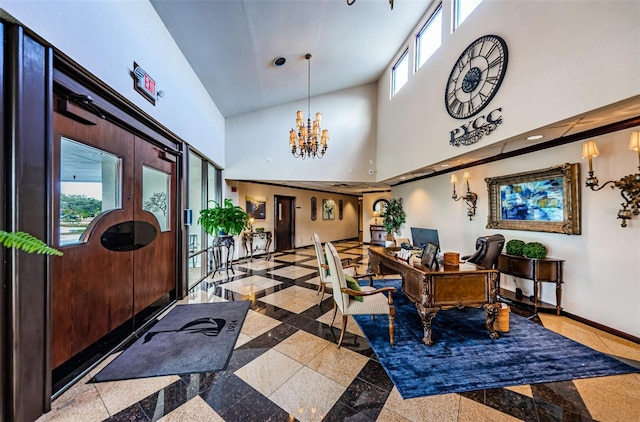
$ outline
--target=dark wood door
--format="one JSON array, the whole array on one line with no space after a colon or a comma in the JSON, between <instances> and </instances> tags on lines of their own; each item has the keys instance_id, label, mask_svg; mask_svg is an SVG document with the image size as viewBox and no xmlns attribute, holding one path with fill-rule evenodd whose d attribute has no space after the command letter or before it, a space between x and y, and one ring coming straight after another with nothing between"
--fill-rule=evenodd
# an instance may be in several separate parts
<instances>
[{"instance_id":1,"label":"dark wood door","mask_svg":"<svg viewBox=\"0 0 640 422\"><path fill-rule=\"evenodd\" d=\"M175 215L159 221L157 216L175 211L176 192L175 163L162 160L160 149L109 121L97 119L95 126L79 122L54 111L54 175L52 224L54 231L54 243L64 254L60 259L52 260L52 327L55 334L52 338L52 368L56 368L123 324L131 324L129 329L134 330L134 315L175 288L175 229ZM153 179L166 180L164 195L156 195L154 207L144 178L150 173ZM90 202L86 195L70 193L75 189L97 191ZM89 203L98 208L97 212L84 210L82 205L68 205L75 201L85 205Z\"/></svg>"},{"instance_id":2,"label":"dark wood door","mask_svg":"<svg viewBox=\"0 0 640 422\"><path fill-rule=\"evenodd\" d=\"M295 197L281 196L274 196L275 215L275 236L274 251L283 251L293 249L295 244Z\"/></svg>"}]
</instances>

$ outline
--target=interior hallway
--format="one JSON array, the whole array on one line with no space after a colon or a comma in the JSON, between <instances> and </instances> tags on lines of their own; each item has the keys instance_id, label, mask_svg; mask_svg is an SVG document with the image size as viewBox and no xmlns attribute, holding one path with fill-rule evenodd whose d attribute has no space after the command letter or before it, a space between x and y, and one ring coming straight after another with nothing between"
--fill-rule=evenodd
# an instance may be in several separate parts
<instances>
[{"instance_id":1,"label":"interior hallway","mask_svg":"<svg viewBox=\"0 0 640 422\"><path fill-rule=\"evenodd\" d=\"M313 246L277 254L270 260L258 259L234 264L235 274L228 283L222 273L195 286L181 303L197 303L227 300L252 300L251 306L227 370L218 373L160 377L92 384L91 377L116 356L112 356L53 402L51 411L41 417L38 421L201 421L319 421L357 420L362 421L504 421L513 420L536 421L568 420L575 421L640 421L640 374L634 374L470 392L402 400L354 321L350 317L343 346L337 350L338 329L330 327L332 312L332 296L326 294L321 306L317 305L318 270ZM640 345L565 318L541 313L539 322L549 329L602 352L635 361L640 367ZM367 265L367 246L354 240L334 243L343 258L349 257L359 262L363 272ZM342 320L338 315L334 324L338 328Z\"/></svg>"}]
</instances>

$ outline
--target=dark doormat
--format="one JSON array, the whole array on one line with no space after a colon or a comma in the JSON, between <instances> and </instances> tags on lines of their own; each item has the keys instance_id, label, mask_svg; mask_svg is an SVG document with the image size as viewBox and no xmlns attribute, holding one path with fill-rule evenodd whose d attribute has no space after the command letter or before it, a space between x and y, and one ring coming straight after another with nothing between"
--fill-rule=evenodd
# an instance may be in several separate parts
<instances>
[{"instance_id":1,"label":"dark doormat","mask_svg":"<svg viewBox=\"0 0 640 422\"><path fill-rule=\"evenodd\" d=\"M169 375L174 375L220 371L226 368L250 305L250 301L239 301L235 302L220 302L200 304L178 305L94 377L97 382Z\"/></svg>"},{"instance_id":2,"label":"dark doormat","mask_svg":"<svg viewBox=\"0 0 640 422\"><path fill-rule=\"evenodd\" d=\"M377 316L373 322L368 315L357 315L353 317L367 338L378 359L404 399L423 396L498 388L509 386L544 383L638 372L640 369L560 335L522 317L512 313L510 317L510 330L495 340L490 339L485 324L485 315L482 309L468 308L439 311L433 321L432 347L422 344L423 328L415 307L401 291L401 280L377 280L375 286L392 285L399 290L393 296L396 309L395 322L395 347L390 347L387 320L386 316Z\"/></svg>"}]
</instances>

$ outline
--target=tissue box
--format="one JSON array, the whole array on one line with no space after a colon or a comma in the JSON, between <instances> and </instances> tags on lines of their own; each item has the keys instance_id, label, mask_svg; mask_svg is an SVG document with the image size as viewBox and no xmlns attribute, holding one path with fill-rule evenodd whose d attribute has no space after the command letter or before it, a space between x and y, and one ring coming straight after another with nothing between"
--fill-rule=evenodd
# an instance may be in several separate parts
<instances>
[{"instance_id":1,"label":"tissue box","mask_svg":"<svg viewBox=\"0 0 640 422\"><path fill-rule=\"evenodd\" d=\"M459 266L460 258L459 260L460 256L459 253L453 252L445 252L444 255L443 264L446 266L452 266L456 267Z\"/></svg>"}]
</instances>

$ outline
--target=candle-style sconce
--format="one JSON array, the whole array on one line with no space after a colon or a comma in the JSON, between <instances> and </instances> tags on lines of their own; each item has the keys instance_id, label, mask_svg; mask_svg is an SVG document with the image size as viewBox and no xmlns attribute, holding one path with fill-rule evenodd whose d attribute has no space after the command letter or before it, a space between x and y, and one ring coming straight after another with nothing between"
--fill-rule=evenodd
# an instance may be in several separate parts
<instances>
[{"instance_id":1,"label":"candle-style sconce","mask_svg":"<svg viewBox=\"0 0 640 422\"><path fill-rule=\"evenodd\" d=\"M457 176L452 173L451 176L451 183L453 186L452 200L458 201L464 199L468 208L467 215L471 221L473 216L475 216L477 204L478 195L470 191L469 181L470 179L470 175L468 171L464 171L463 175L463 179L466 183L467 190L465 195L460 197L457 196L456 191Z\"/></svg>"},{"instance_id":2,"label":"candle-style sconce","mask_svg":"<svg viewBox=\"0 0 640 422\"><path fill-rule=\"evenodd\" d=\"M610 183L612 189L616 188L620 189L620 193L625 202L621 203L622 208L618 211L617 218L622 220L621 227L627 227L626 220L631 219L633 215L640 215L640 132L632 132L630 138L628 149L637 152L639 164L638 169L638 173L625 176L616 181L608 181L599 187L598 177L594 176L593 164L592 160L599 155L595 140L588 141L583 144L582 153L582 158L588 158L589 166L588 177L585 182L585 185L594 191L599 191Z\"/></svg>"}]
</instances>

